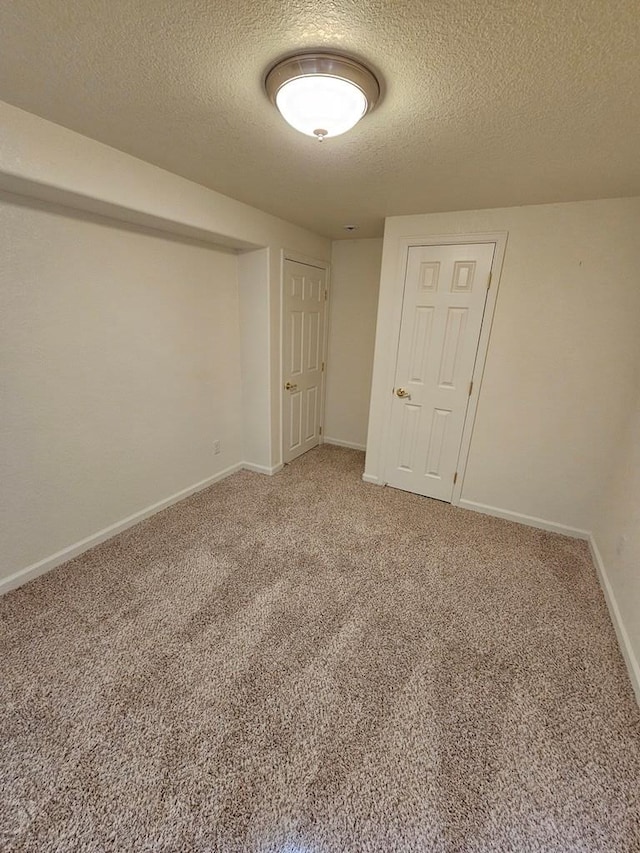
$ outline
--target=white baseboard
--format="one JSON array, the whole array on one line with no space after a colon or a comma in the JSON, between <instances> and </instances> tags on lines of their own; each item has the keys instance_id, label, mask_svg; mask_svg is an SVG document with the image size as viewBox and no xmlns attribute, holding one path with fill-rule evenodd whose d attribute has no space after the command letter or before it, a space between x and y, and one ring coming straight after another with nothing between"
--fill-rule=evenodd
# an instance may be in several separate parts
<instances>
[{"instance_id":1,"label":"white baseboard","mask_svg":"<svg viewBox=\"0 0 640 853\"><path fill-rule=\"evenodd\" d=\"M364 482L379 485L384 485L377 476L368 474L363 472L362 479Z\"/></svg>"},{"instance_id":2,"label":"white baseboard","mask_svg":"<svg viewBox=\"0 0 640 853\"><path fill-rule=\"evenodd\" d=\"M366 445L361 444L347 441L327 436L323 436L323 443L356 450L361 451L366 451Z\"/></svg>"},{"instance_id":3,"label":"white baseboard","mask_svg":"<svg viewBox=\"0 0 640 853\"><path fill-rule=\"evenodd\" d=\"M537 528L579 539L586 540L590 539L590 532L585 530L571 527L561 524L536 517L502 509L468 500L461 499L458 506L462 508Z\"/></svg>"},{"instance_id":4,"label":"white baseboard","mask_svg":"<svg viewBox=\"0 0 640 853\"><path fill-rule=\"evenodd\" d=\"M284 465L281 463L275 466L269 467L247 462L243 462L240 467L246 470L270 476L283 469Z\"/></svg>"},{"instance_id":5,"label":"white baseboard","mask_svg":"<svg viewBox=\"0 0 640 853\"><path fill-rule=\"evenodd\" d=\"M637 701L640 706L640 663L636 656L622 619L620 611L601 555L592 533L588 540L591 553L600 581L621 652L623 656Z\"/></svg>"},{"instance_id":6,"label":"white baseboard","mask_svg":"<svg viewBox=\"0 0 640 853\"><path fill-rule=\"evenodd\" d=\"M217 482L222 480L244 467L242 462L229 467L160 501L141 510L55 553L48 557L22 569L5 578L0 580L0 595L16 588L66 562L162 510Z\"/></svg>"}]
</instances>

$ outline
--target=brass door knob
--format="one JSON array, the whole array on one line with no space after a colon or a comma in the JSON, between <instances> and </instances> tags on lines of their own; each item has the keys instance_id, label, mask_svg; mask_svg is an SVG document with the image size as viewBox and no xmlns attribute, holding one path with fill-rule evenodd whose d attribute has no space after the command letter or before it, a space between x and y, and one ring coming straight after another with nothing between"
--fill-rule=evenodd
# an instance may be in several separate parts
<instances>
[{"instance_id":1,"label":"brass door knob","mask_svg":"<svg viewBox=\"0 0 640 853\"><path fill-rule=\"evenodd\" d=\"M403 388L400 387L396 389L396 395L400 398L412 399L411 398L411 396L409 392L408 392Z\"/></svg>"},{"instance_id":2,"label":"brass door knob","mask_svg":"<svg viewBox=\"0 0 640 853\"><path fill-rule=\"evenodd\" d=\"M290 391L298 389L297 388L297 384L292 383L288 380L285 385L285 389Z\"/></svg>"}]
</instances>

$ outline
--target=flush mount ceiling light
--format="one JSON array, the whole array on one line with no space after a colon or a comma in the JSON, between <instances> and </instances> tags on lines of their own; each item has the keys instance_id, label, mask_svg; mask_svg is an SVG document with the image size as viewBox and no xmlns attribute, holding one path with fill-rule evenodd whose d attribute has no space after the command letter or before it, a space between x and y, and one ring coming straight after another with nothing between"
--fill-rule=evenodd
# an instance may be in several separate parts
<instances>
[{"instance_id":1,"label":"flush mount ceiling light","mask_svg":"<svg viewBox=\"0 0 640 853\"><path fill-rule=\"evenodd\" d=\"M267 73L265 87L268 95L286 121L297 130L321 141L325 138L339 135L351 129L365 114L373 109L380 96L380 87L378 81L371 71L359 62L338 54L326 53L307 53L290 57L279 62Z\"/></svg>"}]
</instances>

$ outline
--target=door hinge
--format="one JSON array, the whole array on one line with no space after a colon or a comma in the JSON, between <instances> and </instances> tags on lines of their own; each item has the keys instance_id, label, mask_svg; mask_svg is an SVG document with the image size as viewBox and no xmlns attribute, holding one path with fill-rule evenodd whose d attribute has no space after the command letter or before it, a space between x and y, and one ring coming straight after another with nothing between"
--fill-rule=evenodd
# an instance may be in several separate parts
<instances>
[{"instance_id":1,"label":"door hinge","mask_svg":"<svg viewBox=\"0 0 640 853\"><path fill-rule=\"evenodd\" d=\"M492 271L490 271L489 274L488 279L487 290L490 289L491 284L492 280Z\"/></svg>"},{"instance_id":2,"label":"door hinge","mask_svg":"<svg viewBox=\"0 0 640 853\"><path fill-rule=\"evenodd\" d=\"M458 475L458 472L455 472L453 480L454 485L456 484Z\"/></svg>"},{"instance_id":3,"label":"door hinge","mask_svg":"<svg viewBox=\"0 0 640 853\"><path fill-rule=\"evenodd\" d=\"M325 370L325 363L323 360L321 367L321 372L324 372Z\"/></svg>"},{"instance_id":4,"label":"door hinge","mask_svg":"<svg viewBox=\"0 0 640 853\"><path fill-rule=\"evenodd\" d=\"M468 396L472 396L471 395L473 388L473 381L471 381L469 387Z\"/></svg>"},{"instance_id":5,"label":"door hinge","mask_svg":"<svg viewBox=\"0 0 640 853\"><path fill-rule=\"evenodd\" d=\"M328 292L326 289L324 292L324 300L327 301L328 296Z\"/></svg>"},{"instance_id":6,"label":"door hinge","mask_svg":"<svg viewBox=\"0 0 640 853\"><path fill-rule=\"evenodd\" d=\"M322 428L320 425L319 430L319 435L322 435Z\"/></svg>"}]
</instances>

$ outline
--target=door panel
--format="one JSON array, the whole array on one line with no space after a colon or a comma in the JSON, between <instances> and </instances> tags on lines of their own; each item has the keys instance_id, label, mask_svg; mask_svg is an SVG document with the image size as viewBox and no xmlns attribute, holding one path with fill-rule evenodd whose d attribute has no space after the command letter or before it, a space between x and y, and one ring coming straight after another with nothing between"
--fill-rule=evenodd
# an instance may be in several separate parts
<instances>
[{"instance_id":1,"label":"door panel","mask_svg":"<svg viewBox=\"0 0 640 853\"><path fill-rule=\"evenodd\" d=\"M440 388L456 389L457 385L456 379L459 379L460 355L461 351L464 347L464 339L468 312L467 308L456 307L448 309L442 352L440 358L440 364L438 384Z\"/></svg>"},{"instance_id":2,"label":"door panel","mask_svg":"<svg viewBox=\"0 0 640 853\"><path fill-rule=\"evenodd\" d=\"M451 500L457 463L481 328L495 244L450 245L409 248L408 253L389 445L387 450L386 479L389 485L447 501ZM395 396L396 389L404 389L406 396Z\"/></svg>"},{"instance_id":3,"label":"door panel","mask_svg":"<svg viewBox=\"0 0 640 853\"><path fill-rule=\"evenodd\" d=\"M303 339L304 341L303 328L304 316L302 312L298 311L292 311L290 315L290 324L291 328L290 337L290 362L289 371L292 376L299 376L303 370Z\"/></svg>"},{"instance_id":4,"label":"door panel","mask_svg":"<svg viewBox=\"0 0 640 853\"><path fill-rule=\"evenodd\" d=\"M310 311L305 316L307 327L306 333L307 335L307 359L306 370L313 371L318 369L320 365L320 348L321 344L320 333L320 315L319 311Z\"/></svg>"},{"instance_id":5,"label":"door panel","mask_svg":"<svg viewBox=\"0 0 640 853\"><path fill-rule=\"evenodd\" d=\"M319 422L318 397L318 389L316 385L307 390L306 415L306 424L305 441L311 440L316 436L317 430L317 425Z\"/></svg>"},{"instance_id":6,"label":"door panel","mask_svg":"<svg viewBox=\"0 0 640 853\"><path fill-rule=\"evenodd\" d=\"M288 462L318 444L320 432L320 404L323 378L322 363L324 329L326 271L309 265L287 260L284 266L283 309L283 461Z\"/></svg>"},{"instance_id":7,"label":"door panel","mask_svg":"<svg viewBox=\"0 0 640 853\"><path fill-rule=\"evenodd\" d=\"M400 437L400 451L398 457L398 467L404 471L412 472L412 468L413 462L416 456L416 445L418 437L418 429L420 414L420 407L412 404L407 404L403 407L402 414L402 425Z\"/></svg>"}]
</instances>

